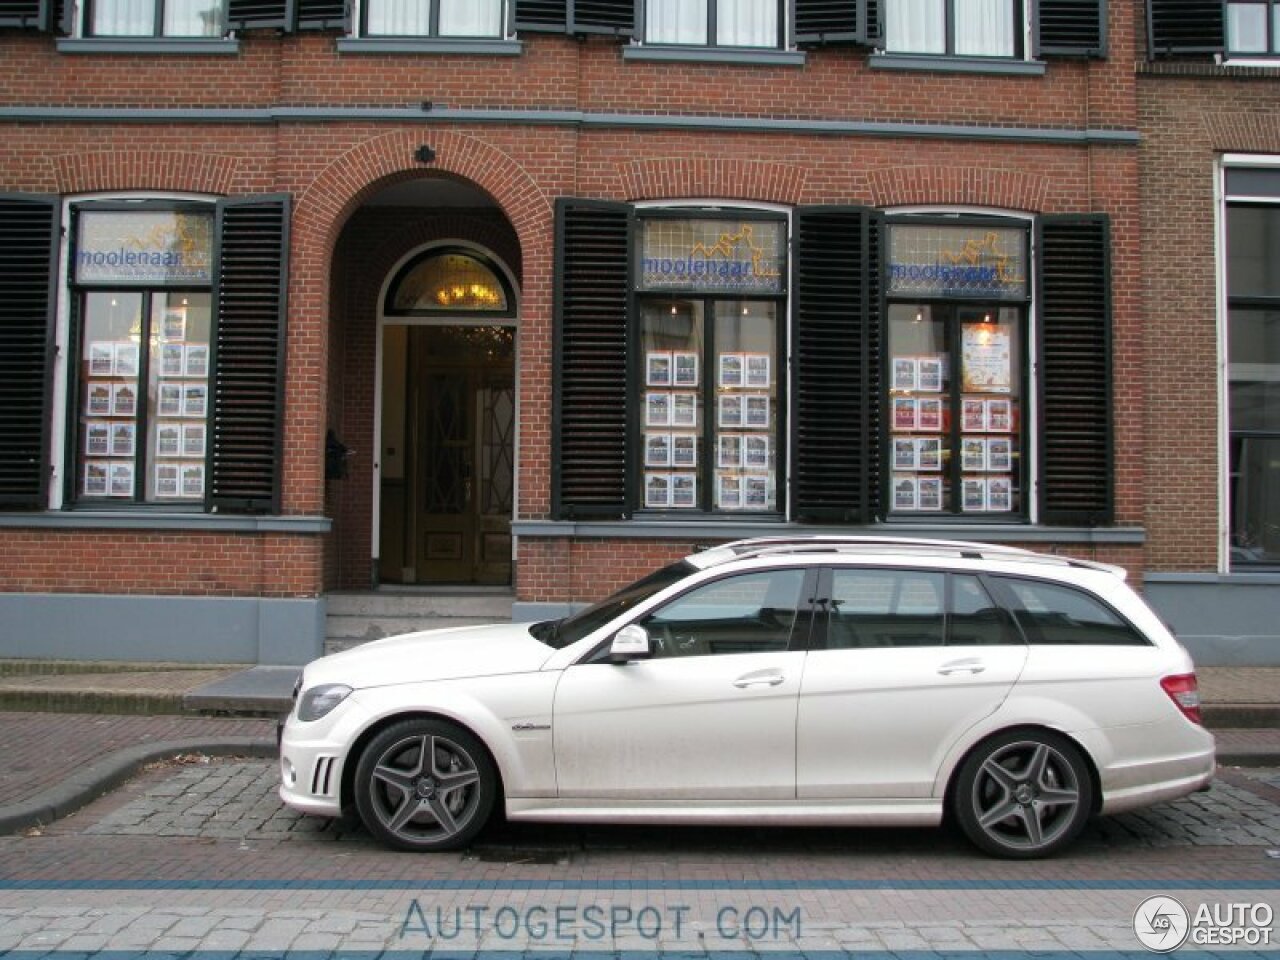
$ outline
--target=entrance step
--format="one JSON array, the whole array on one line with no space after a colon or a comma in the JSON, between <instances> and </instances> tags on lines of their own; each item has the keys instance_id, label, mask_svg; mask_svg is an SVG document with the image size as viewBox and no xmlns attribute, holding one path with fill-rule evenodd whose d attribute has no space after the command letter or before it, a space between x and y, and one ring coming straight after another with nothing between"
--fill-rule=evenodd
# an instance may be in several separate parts
<instances>
[{"instance_id":1,"label":"entrance step","mask_svg":"<svg viewBox=\"0 0 1280 960\"><path fill-rule=\"evenodd\" d=\"M514 595L508 588L435 588L418 590L383 590L364 592L340 592L328 594L325 653L330 654L376 639L416 631L510 622Z\"/></svg>"}]
</instances>

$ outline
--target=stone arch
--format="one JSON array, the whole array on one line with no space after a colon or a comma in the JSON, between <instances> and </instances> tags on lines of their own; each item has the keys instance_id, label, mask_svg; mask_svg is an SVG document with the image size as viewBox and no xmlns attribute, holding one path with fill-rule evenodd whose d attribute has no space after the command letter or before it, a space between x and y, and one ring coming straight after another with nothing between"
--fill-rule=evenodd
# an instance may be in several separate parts
<instances>
[{"instance_id":1,"label":"stone arch","mask_svg":"<svg viewBox=\"0 0 1280 960\"><path fill-rule=\"evenodd\" d=\"M657 158L624 162L618 165L618 175L626 198L630 200L662 199L684 197L727 198L792 205L799 203L805 184L805 169L800 166L766 161L725 158Z\"/></svg>"},{"instance_id":2,"label":"stone arch","mask_svg":"<svg viewBox=\"0 0 1280 960\"><path fill-rule=\"evenodd\" d=\"M287 510L319 513L323 508L323 452L330 345L328 324L315 321L329 316L331 261L341 232L351 214L377 192L396 183L432 174L468 180L492 196L514 231L523 254L522 327L543 333L529 338L531 343L549 343L551 290L549 262L529 263L534 258L550 259L552 226L552 203L529 173L503 150L465 133L431 129L430 142L437 155L429 167L416 162L413 156L425 138L421 127L384 133L355 144L334 157L297 196L292 221L289 291L289 313L284 480ZM550 351L522 349L522 381L528 391L550 390ZM539 439L538 431L526 431L521 442Z\"/></svg>"},{"instance_id":3,"label":"stone arch","mask_svg":"<svg viewBox=\"0 0 1280 960\"><path fill-rule=\"evenodd\" d=\"M1036 211L1043 209L1049 189L1049 179L1043 175L1015 170L1005 170L974 166L917 165L913 166L897 166L870 171L868 177L872 193L871 204L878 207L920 204L947 204L988 207L1013 210Z\"/></svg>"},{"instance_id":4,"label":"stone arch","mask_svg":"<svg viewBox=\"0 0 1280 960\"><path fill-rule=\"evenodd\" d=\"M51 157L57 193L72 194L117 190L156 190L221 195L229 193L240 161L239 157L186 151L141 149L82 151Z\"/></svg>"}]
</instances>

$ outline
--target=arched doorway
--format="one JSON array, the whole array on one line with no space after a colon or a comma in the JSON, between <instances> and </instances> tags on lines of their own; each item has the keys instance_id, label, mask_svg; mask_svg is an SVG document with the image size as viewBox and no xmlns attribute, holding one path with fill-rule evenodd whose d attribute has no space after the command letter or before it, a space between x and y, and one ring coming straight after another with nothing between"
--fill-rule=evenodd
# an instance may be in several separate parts
<instances>
[{"instance_id":1,"label":"arched doorway","mask_svg":"<svg viewBox=\"0 0 1280 960\"><path fill-rule=\"evenodd\" d=\"M512 572L511 520L515 498L516 399L515 379L517 292L509 269L493 252L470 242L443 239L410 252L388 274L379 303L377 426L381 453L375 492L377 579L386 584L510 584Z\"/></svg>"}]
</instances>

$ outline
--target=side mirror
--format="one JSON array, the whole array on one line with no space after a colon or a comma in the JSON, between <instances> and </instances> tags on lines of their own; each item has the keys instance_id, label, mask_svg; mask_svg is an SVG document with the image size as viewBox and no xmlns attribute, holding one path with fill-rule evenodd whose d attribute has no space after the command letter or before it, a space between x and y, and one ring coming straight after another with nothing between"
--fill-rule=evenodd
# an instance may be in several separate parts
<instances>
[{"instance_id":1,"label":"side mirror","mask_svg":"<svg viewBox=\"0 0 1280 960\"><path fill-rule=\"evenodd\" d=\"M650 639L646 630L641 626L633 624L623 628L616 633L611 643L609 654L611 663L624 664L634 660L650 658L652 654Z\"/></svg>"}]
</instances>

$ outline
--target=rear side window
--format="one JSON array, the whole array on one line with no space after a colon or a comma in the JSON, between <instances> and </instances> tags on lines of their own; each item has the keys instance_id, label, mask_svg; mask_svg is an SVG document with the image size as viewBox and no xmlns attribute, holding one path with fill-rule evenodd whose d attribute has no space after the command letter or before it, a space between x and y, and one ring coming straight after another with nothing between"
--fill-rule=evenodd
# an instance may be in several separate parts
<instances>
[{"instance_id":1,"label":"rear side window","mask_svg":"<svg viewBox=\"0 0 1280 960\"><path fill-rule=\"evenodd\" d=\"M1008 589L1014 614L1031 644L1046 645L1149 645L1147 638L1100 600L1083 591L1064 585L1002 577L998 580Z\"/></svg>"},{"instance_id":2,"label":"rear side window","mask_svg":"<svg viewBox=\"0 0 1280 960\"><path fill-rule=\"evenodd\" d=\"M940 646L944 644L945 622L945 574L928 571L838 568L833 570L827 632L827 647L834 649L922 646Z\"/></svg>"}]
</instances>

